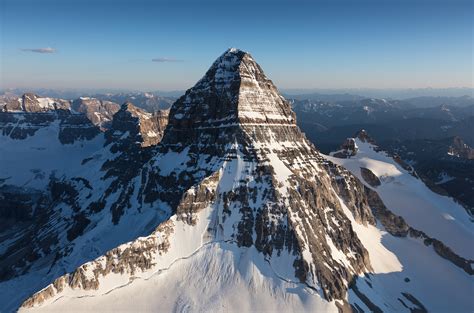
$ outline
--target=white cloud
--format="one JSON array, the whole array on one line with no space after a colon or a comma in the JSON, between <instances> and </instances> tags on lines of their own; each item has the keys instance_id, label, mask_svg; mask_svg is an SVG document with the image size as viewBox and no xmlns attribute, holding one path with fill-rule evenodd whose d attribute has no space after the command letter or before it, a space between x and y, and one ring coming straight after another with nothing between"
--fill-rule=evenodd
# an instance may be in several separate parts
<instances>
[{"instance_id":1,"label":"white cloud","mask_svg":"<svg viewBox=\"0 0 474 313\"><path fill-rule=\"evenodd\" d=\"M183 62L183 60L173 58L163 57L160 57L152 59L152 62L157 62L161 63L168 62Z\"/></svg>"},{"instance_id":2,"label":"white cloud","mask_svg":"<svg viewBox=\"0 0 474 313\"><path fill-rule=\"evenodd\" d=\"M40 53L44 54L49 53L55 53L58 51L55 49L50 47L47 47L43 48L25 48L21 49L22 51L29 52Z\"/></svg>"}]
</instances>

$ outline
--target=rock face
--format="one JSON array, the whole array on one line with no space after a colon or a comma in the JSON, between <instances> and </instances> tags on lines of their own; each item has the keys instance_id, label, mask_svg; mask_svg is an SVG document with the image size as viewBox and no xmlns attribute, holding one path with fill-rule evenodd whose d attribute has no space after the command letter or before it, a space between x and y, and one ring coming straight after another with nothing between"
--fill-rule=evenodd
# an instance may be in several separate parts
<instances>
[{"instance_id":1,"label":"rock face","mask_svg":"<svg viewBox=\"0 0 474 313\"><path fill-rule=\"evenodd\" d=\"M115 141L124 136L133 143L139 143L142 147L146 147L154 145L161 141L162 136L168 122L168 110L161 110L154 113L149 113L138 108L131 103L127 102L121 108L114 116L108 134L108 139L110 142Z\"/></svg>"},{"instance_id":2,"label":"rock face","mask_svg":"<svg viewBox=\"0 0 474 313\"><path fill-rule=\"evenodd\" d=\"M241 51L225 53L208 71L200 81L173 105L170 114L170 124L190 127L187 125L200 126L208 126L231 125L239 122L241 123L256 124L260 123L290 125L295 126L295 116L286 100L281 97L272 82L266 77L258 64L254 61L250 55Z\"/></svg>"},{"instance_id":3,"label":"rock face","mask_svg":"<svg viewBox=\"0 0 474 313\"><path fill-rule=\"evenodd\" d=\"M71 108L76 111L85 114L91 121L94 125L98 126L103 129L107 129L110 125L114 114L120 109L120 105L116 103L109 101L103 101L93 98L86 97L82 97L77 99L72 102Z\"/></svg>"},{"instance_id":4,"label":"rock face","mask_svg":"<svg viewBox=\"0 0 474 313\"><path fill-rule=\"evenodd\" d=\"M361 171L361 175L366 182L373 187L376 187L380 185L381 183L379 179L371 170L364 167L361 167L360 169Z\"/></svg>"},{"instance_id":5,"label":"rock face","mask_svg":"<svg viewBox=\"0 0 474 313\"><path fill-rule=\"evenodd\" d=\"M371 268L366 253L357 238L350 235L350 226L342 213L341 207L332 186L332 180L322 159L296 126L295 116L286 100L280 96L276 88L249 54L238 50L229 50L218 59L199 82L174 104L170 111L169 124L162 141L163 148L180 154L187 153L189 160L186 166L196 167L197 173L188 172L189 182L195 184L203 169L209 175L225 165L224 161L242 163L243 171L237 174L240 179L232 187L222 188L213 201L206 201L207 205L216 202L227 204L223 216L241 212L242 220L236 224L236 232L229 235L241 246L254 246L266 256L285 251L294 255L295 274L303 282L315 287L318 281L323 287L323 294L327 299L342 298L352 276L351 271L342 270L339 264L328 259L322 260L320 256L331 253L331 241L342 251L353 251L356 258L348 260L357 273ZM351 205L350 209L360 216L366 216L359 211L371 212L363 197L347 191L347 195L358 199L359 206ZM333 232L329 231L332 218L348 227ZM184 186L180 180L181 172L174 185ZM321 216L321 209L328 208L327 215ZM191 205L189 214L197 214ZM324 262L331 264L330 269L325 266ZM308 208L305 214L301 208ZM310 200L315 194L317 199Z\"/></svg>"},{"instance_id":6,"label":"rock face","mask_svg":"<svg viewBox=\"0 0 474 313\"><path fill-rule=\"evenodd\" d=\"M153 129L154 127L156 133L159 134L160 141L168 124L169 110L156 110L152 115L153 120L155 121L153 124Z\"/></svg>"},{"instance_id":7,"label":"rock face","mask_svg":"<svg viewBox=\"0 0 474 313\"><path fill-rule=\"evenodd\" d=\"M68 100L40 97L31 93L25 93L21 98L13 99L9 99L3 103L3 107L0 113L0 128L3 135L15 139L25 139L29 136L33 136L38 130L51 126L59 128L58 137L62 144L70 144L77 140L89 140L95 137L99 133L99 129L91 123L86 115L80 114L76 114L71 111L71 104Z\"/></svg>"},{"instance_id":8,"label":"rock face","mask_svg":"<svg viewBox=\"0 0 474 313\"><path fill-rule=\"evenodd\" d=\"M10 99L5 103L3 105L2 112L19 112L17 111L34 113L35 112L47 112L53 110L70 110L70 102L66 100L50 98L40 97L34 94L30 93L25 93L21 98L15 99Z\"/></svg>"}]
</instances>

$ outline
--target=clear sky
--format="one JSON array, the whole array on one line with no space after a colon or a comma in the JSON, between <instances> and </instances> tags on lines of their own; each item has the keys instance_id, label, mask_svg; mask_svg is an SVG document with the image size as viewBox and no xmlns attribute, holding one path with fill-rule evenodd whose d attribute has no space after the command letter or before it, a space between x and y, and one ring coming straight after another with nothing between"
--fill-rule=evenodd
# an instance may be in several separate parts
<instances>
[{"instance_id":1,"label":"clear sky","mask_svg":"<svg viewBox=\"0 0 474 313\"><path fill-rule=\"evenodd\" d=\"M272 80L281 88L387 88L450 87L473 86L473 1L455 0L436 0L318 1L198 0L192 1L86 0L0 0L1 52L1 68L0 87L89 88L118 88L144 90L163 90L184 89L193 85L205 72L215 59L229 47L236 47L250 52Z\"/></svg>"}]
</instances>

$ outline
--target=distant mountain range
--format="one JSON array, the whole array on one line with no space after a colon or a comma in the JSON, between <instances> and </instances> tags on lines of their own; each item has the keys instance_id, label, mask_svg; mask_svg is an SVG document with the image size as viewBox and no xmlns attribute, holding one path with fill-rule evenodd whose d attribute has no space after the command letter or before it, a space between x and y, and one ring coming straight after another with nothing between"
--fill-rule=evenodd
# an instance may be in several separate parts
<instances>
[{"instance_id":1,"label":"distant mountain range","mask_svg":"<svg viewBox=\"0 0 474 313\"><path fill-rule=\"evenodd\" d=\"M474 88L464 87L458 88L394 88L386 89L364 88L319 89L283 89L283 93L288 97L292 97L296 96L305 95L307 99L323 100L318 98L318 95L347 95L358 96L364 98L380 98L401 99L399 100L421 97L460 97L467 96L474 97Z\"/></svg>"},{"instance_id":2,"label":"distant mountain range","mask_svg":"<svg viewBox=\"0 0 474 313\"><path fill-rule=\"evenodd\" d=\"M108 105L107 109L111 115L106 118L110 120L112 115L118 110L118 106L126 102L131 102L135 105L151 113L160 110L169 109L176 98L174 97L163 96L155 93L147 92L130 92L126 93L122 92L114 93L95 93L91 94L66 93L56 91L40 90L24 92L41 98L60 99L73 102L73 109L78 109L82 103L88 102L87 106L82 106L81 110L86 110L100 114L104 113L104 106ZM21 90L10 90L0 95L0 104L10 101L15 101L20 98L24 94L18 93Z\"/></svg>"},{"instance_id":3,"label":"distant mountain range","mask_svg":"<svg viewBox=\"0 0 474 313\"><path fill-rule=\"evenodd\" d=\"M456 101L458 106L463 106L471 104L474 96L474 88L420 88L416 89L283 89L283 95L289 99L325 101L329 102L352 101L361 100L369 98L381 98L390 99L407 100L418 107L438 106L448 102L452 105ZM65 89L31 88L11 88L7 89L0 89L0 95L9 93L19 95L26 93L34 93L46 97L69 99L69 100L81 97L95 97L98 95L124 95L151 94L165 98L175 99L184 94L185 90L165 91L161 90L149 91L126 90L120 89ZM458 101L452 98L458 98Z\"/></svg>"},{"instance_id":4,"label":"distant mountain range","mask_svg":"<svg viewBox=\"0 0 474 313\"><path fill-rule=\"evenodd\" d=\"M157 95L164 97L176 98L180 96L184 93L184 90L168 91L154 90L156 91L140 91L136 90L114 89L113 88L107 89L102 89L80 88L75 89L67 88L63 89L59 88L4 88L0 90L0 95L10 94L14 94L19 95L26 93L34 93L39 95L45 97L61 98L70 100L75 98L91 96L100 94L104 95L111 94L142 94L147 93Z\"/></svg>"},{"instance_id":5,"label":"distant mountain range","mask_svg":"<svg viewBox=\"0 0 474 313\"><path fill-rule=\"evenodd\" d=\"M474 100L468 96L460 98L445 98L442 104L437 106L419 107L408 100L366 99L359 100L330 102L314 100L293 100L293 107L298 117L298 123L306 133L322 150L327 152L336 148L345 138L349 134L354 133L361 129L367 129L380 143L387 140L422 139L440 139L459 135L469 145L474 146L474 131L473 127L474 113ZM458 106L462 98L462 106ZM428 102L428 97L422 99Z\"/></svg>"}]
</instances>

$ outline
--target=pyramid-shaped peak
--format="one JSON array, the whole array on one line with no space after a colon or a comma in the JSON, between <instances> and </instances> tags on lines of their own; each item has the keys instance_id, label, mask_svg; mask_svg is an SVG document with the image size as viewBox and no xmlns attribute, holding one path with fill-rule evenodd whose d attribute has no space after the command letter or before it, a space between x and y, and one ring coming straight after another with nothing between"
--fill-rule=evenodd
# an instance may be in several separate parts
<instances>
[{"instance_id":1,"label":"pyramid-shaped peak","mask_svg":"<svg viewBox=\"0 0 474 313\"><path fill-rule=\"evenodd\" d=\"M235 48L230 48L217 58L201 80L197 82L195 86L188 90L185 95L176 101L170 112L170 124L191 127L195 127L226 124L245 123L262 124L266 123L295 124L295 116L289 103L281 96L271 80L267 78L262 69L249 53Z\"/></svg>"}]
</instances>

